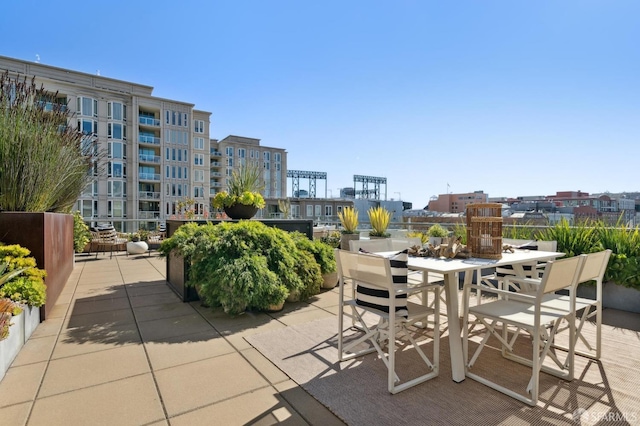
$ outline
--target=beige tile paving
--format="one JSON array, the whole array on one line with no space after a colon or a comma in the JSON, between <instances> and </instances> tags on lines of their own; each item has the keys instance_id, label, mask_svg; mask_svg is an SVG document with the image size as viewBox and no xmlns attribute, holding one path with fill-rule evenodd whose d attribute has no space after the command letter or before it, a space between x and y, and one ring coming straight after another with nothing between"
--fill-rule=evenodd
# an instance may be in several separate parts
<instances>
[{"instance_id":1,"label":"beige tile paving","mask_svg":"<svg viewBox=\"0 0 640 426\"><path fill-rule=\"evenodd\" d=\"M53 360L50 363L43 381L39 396L48 396L70 391L150 372L150 368L142 345L130 345L121 347Z\"/></svg>"},{"instance_id":2,"label":"beige tile paving","mask_svg":"<svg viewBox=\"0 0 640 426\"><path fill-rule=\"evenodd\" d=\"M237 352L162 370L155 373L158 386L168 413L171 417L177 415L227 399L231 396L242 394L266 387L270 384Z\"/></svg>"},{"instance_id":3,"label":"beige tile paving","mask_svg":"<svg viewBox=\"0 0 640 426\"><path fill-rule=\"evenodd\" d=\"M215 419L215 424L226 425L270 425L280 423L294 425L307 424L297 411L272 388L264 388L235 397L170 419L172 426L185 426L213 424L211 419Z\"/></svg>"},{"instance_id":4,"label":"beige tile paving","mask_svg":"<svg viewBox=\"0 0 640 426\"><path fill-rule=\"evenodd\" d=\"M184 336L178 336L162 340L144 343L152 367L156 371L223 355L233 353L235 350L230 343L213 330L209 330L201 333L191 334Z\"/></svg>"},{"instance_id":5,"label":"beige tile paving","mask_svg":"<svg viewBox=\"0 0 640 426\"><path fill-rule=\"evenodd\" d=\"M157 255L133 257L119 253L112 256L79 256L71 277L52 313L37 329L0 384L0 425L91 425L274 424L343 424L246 342L244 336L286 326L286 323L328 315L336 297L331 290L320 295L311 302L293 304L280 313L249 312L232 318L220 310L202 307L200 302L183 303L164 282L165 260Z\"/></svg>"},{"instance_id":6,"label":"beige tile paving","mask_svg":"<svg viewBox=\"0 0 640 426\"><path fill-rule=\"evenodd\" d=\"M130 377L93 386L70 391L53 396L36 400L28 425L37 426L103 425L107 426L142 425L154 422L164 421L166 417L151 374L147 373L134 377Z\"/></svg>"}]
</instances>

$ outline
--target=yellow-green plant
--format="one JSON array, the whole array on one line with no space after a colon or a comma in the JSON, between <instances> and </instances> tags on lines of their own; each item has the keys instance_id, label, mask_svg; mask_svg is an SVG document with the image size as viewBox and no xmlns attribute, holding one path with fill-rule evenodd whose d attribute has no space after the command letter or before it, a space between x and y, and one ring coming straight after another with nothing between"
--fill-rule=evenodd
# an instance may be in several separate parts
<instances>
[{"instance_id":1,"label":"yellow-green plant","mask_svg":"<svg viewBox=\"0 0 640 426\"><path fill-rule=\"evenodd\" d=\"M386 208L379 206L375 207L371 207L368 211L369 220L373 229L369 234L371 236L384 237L388 237L391 235L386 232L390 222L391 218L391 213Z\"/></svg>"},{"instance_id":2,"label":"yellow-green plant","mask_svg":"<svg viewBox=\"0 0 640 426\"><path fill-rule=\"evenodd\" d=\"M427 234L419 231L409 231L411 232L407 232L407 237L412 238L420 238L421 242L423 245L427 243L428 243L429 237Z\"/></svg>"},{"instance_id":3,"label":"yellow-green plant","mask_svg":"<svg viewBox=\"0 0 640 426\"><path fill-rule=\"evenodd\" d=\"M262 208L266 205L265 201L260 192L264 187L264 183L262 171L258 165L252 164L243 165L238 169L233 171L228 182L228 191L221 191L214 196L212 203L215 208L222 209L238 204L242 204Z\"/></svg>"},{"instance_id":4,"label":"yellow-green plant","mask_svg":"<svg viewBox=\"0 0 640 426\"><path fill-rule=\"evenodd\" d=\"M435 224L434 224L429 228L427 232L428 236L432 237L443 238L448 236L449 235L449 231L441 225L437 223Z\"/></svg>"},{"instance_id":5,"label":"yellow-green plant","mask_svg":"<svg viewBox=\"0 0 640 426\"><path fill-rule=\"evenodd\" d=\"M344 234L352 234L356 233L356 230L359 223L358 220L358 211L353 207L346 207L340 212L338 212L338 216L343 228L341 232Z\"/></svg>"}]
</instances>

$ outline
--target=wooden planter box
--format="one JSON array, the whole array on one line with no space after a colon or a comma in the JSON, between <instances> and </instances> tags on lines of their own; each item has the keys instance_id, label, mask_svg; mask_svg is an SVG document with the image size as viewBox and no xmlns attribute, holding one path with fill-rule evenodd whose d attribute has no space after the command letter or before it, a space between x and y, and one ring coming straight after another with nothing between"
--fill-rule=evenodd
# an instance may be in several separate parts
<instances>
[{"instance_id":1,"label":"wooden planter box","mask_svg":"<svg viewBox=\"0 0 640 426\"><path fill-rule=\"evenodd\" d=\"M45 281L47 288L47 301L40 311L42 320L46 319L47 314L53 308L73 269L74 265L73 214L49 213L2 212L0 216L0 231L1 241L6 244L18 244L30 250L37 263L37 267L46 270L47 274Z\"/></svg>"},{"instance_id":2,"label":"wooden planter box","mask_svg":"<svg viewBox=\"0 0 640 426\"><path fill-rule=\"evenodd\" d=\"M185 286L189 273L189 262L180 256L172 254L167 258L166 269L166 275L168 284L178 295L184 302L199 300L196 290L192 287ZM266 225L275 227L290 232L297 231L307 235L308 239L313 239L313 220L298 220L292 219L288 220L274 219L251 219L258 220ZM182 225L186 223L193 222L203 224L210 222L214 224L224 222L221 220L199 221L177 220L167 220L167 237L171 237L176 230ZM230 222L238 222L234 220Z\"/></svg>"}]
</instances>

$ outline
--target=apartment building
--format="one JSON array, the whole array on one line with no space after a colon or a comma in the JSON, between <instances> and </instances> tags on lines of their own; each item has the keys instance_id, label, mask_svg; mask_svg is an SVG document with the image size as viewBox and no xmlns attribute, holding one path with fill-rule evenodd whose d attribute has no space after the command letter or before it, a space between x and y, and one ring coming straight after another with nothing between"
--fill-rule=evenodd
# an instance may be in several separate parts
<instances>
[{"instance_id":1,"label":"apartment building","mask_svg":"<svg viewBox=\"0 0 640 426\"><path fill-rule=\"evenodd\" d=\"M94 155L93 179L77 201L77 208L87 222L93 225L103 222L110 222L120 231L133 231L140 228L155 229L158 223L180 213L180 201L193 198L192 208L197 215L208 215L210 200L210 112L196 110L192 103L155 97L150 86L0 56L0 72L7 70L12 76L34 77L37 85L42 85L58 104L66 104L73 114L70 124L86 134L95 146Z\"/></svg>"}]
</instances>

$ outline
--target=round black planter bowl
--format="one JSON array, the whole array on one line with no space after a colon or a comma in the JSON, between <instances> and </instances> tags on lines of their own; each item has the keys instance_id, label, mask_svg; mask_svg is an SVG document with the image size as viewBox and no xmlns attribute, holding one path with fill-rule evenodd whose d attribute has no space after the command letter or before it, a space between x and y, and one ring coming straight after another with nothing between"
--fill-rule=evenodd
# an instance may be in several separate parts
<instances>
[{"instance_id":1,"label":"round black planter bowl","mask_svg":"<svg viewBox=\"0 0 640 426\"><path fill-rule=\"evenodd\" d=\"M224 210L228 217L232 219L250 219L257 213L258 209L257 207L248 205L240 204L236 204L229 207L225 207Z\"/></svg>"}]
</instances>

